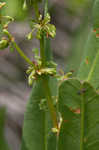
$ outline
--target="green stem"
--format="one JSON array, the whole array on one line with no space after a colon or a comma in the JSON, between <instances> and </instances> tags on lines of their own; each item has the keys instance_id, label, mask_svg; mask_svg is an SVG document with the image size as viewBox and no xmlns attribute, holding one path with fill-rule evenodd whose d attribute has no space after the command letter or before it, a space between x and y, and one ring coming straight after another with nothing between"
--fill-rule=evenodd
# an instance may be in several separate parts
<instances>
[{"instance_id":1,"label":"green stem","mask_svg":"<svg viewBox=\"0 0 99 150\"><path fill-rule=\"evenodd\" d=\"M10 42L14 45L13 46L24 60L29 64L35 67L35 66L32 62L24 53L19 47L14 40L13 36L5 29L4 31L3 29L3 33L8 36L8 38L12 41Z\"/></svg>"},{"instance_id":2,"label":"green stem","mask_svg":"<svg viewBox=\"0 0 99 150\"><path fill-rule=\"evenodd\" d=\"M44 41L45 53L47 61L50 61L52 58L52 54L50 46L50 39L45 36L44 37ZM44 0L45 7L44 12L44 16L45 18L48 12L48 0Z\"/></svg>"},{"instance_id":3,"label":"green stem","mask_svg":"<svg viewBox=\"0 0 99 150\"><path fill-rule=\"evenodd\" d=\"M45 9L44 12L44 16L46 16L48 12L48 0L44 0Z\"/></svg>"},{"instance_id":4,"label":"green stem","mask_svg":"<svg viewBox=\"0 0 99 150\"><path fill-rule=\"evenodd\" d=\"M50 113L53 123L54 128L58 128L57 118L56 111L53 104L53 100L51 94L50 88L48 83L48 79L45 77L43 77L43 82L44 84L43 85L45 90L45 94L47 99L48 106Z\"/></svg>"},{"instance_id":5,"label":"green stem","mask_svg":"<svg viewBox=\"0 0 99 150\"><path fill-rule=\"evenodd\" d=\"M43 76L45 77L42 77L43 81L43 86L45 90L45 95L47 99L48 106L49 110L53 123L54 128L58 128L57 116L56 111L53 104L53 101L50 89L48 82L49 80L47 76ZM40 40L40 54L42 62L42 66L45 67L46 63L45 54L45 39L43 34L42 37ZM45 3L45 11L44 15L46 15L48 8L47 10L48 6L48 0L46 0Z\"/></svg>"},{"instance_id":6,"label":"green stem","mask_svg":"<svg viewBox=\"0 0 99 150\"><path fill-rule=\"evenodd\" d=\"M28 64L33 65L34 65L32 62L24 53L15 42L16 41L12 41L12 43L14 47L20 55Z\"/></svg>"},{"instance_id":7,"label":"green stem","mask_svg":"<svg viewBox=\"0 0 99 150\"><path fill-rule=\"evenodd\" d=\"M39 12L38 3L36 0L33 4L35 12L36 19L38 20L39 16Z\"/></svg>"},{"instance_id":8,"label":"green stem","mask_svg":"<svg viewBox=\"0 0 99 150\"><path fill-rule=\"evenodd\" d=\"M81 108L81 130L80 143L80 150L84 150L84 122L85 112L85 108L84 95L82 94Z\"/></svg>"},{"instance_id":9,"label":"green stem","mask_svg":"<svg viewBox=\"0 0 99 150\"><path fill-rule=\"evenodd\" d=\"M45 65L46 61L45 63L46 59L45 61L45 55L44 42L44 35L42 35L42 38L40 40L40 54L42 62L42 66L46 66Z\"/></svg>"},{"instance_id":10,"label":"green stem","mask_svg":"<svg viewBox=\"0 0 99 150\"><path fill-rule=\"evenodd\" d=\"M57 117L55 109L53 103L53 99L52 98L50 89L48 83L48 78L44 77L42 78L43 80L44 85L43 83L43 85L45 90L45 94L46 96L49 109L53 123L54 127L57 128L58 128L57 119ZM45 56L44 45L44 37L43 35L40 41L40 54L42 62L42 66L45 67L45 62L46 64L45 60Z\"/></svg>"}]
</instances>

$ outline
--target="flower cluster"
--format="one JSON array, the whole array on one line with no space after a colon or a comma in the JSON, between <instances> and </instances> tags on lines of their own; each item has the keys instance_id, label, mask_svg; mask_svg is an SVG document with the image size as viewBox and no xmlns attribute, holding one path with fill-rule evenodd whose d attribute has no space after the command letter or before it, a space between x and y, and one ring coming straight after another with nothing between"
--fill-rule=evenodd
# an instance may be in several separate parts
<instances>
[{"instance_id":1,"label":"flower cluster","mask_svg":"<svg viewBox=\"0 0 99 150\"><path fill-rule=\"evenodd\" d=\"M43 75L46 75L55 76L57 72L56 71L56 64L55 66L54 62L51 61L46 63L46 67L42 67L42 61L41 60L37 61L36 61L34 65L35 66L29 66L28 70L25 72L29 75L28 80L29 85L32 85L34 80L36 80Z\"/></svg>"},{"instance_id":2,"label":"flower cluster","mask_svg":"<svg viewBox=\"0 0 99 150\"><path fill-rule=\"evenodd\" d=\"M0 50L3 50L8 47L10 43L10 40L9 35L8 37L6 33L5 35L5 31L7 31L8 26L10 22L14 20L12 17L8 16L3 16L1 13L0 16ZM2 8L7 4L5 2L0 2L0 9Z\"/></svg>"},{"instance_id":3,"label":"flower cluster","mask_svg":"<svg viewBox=\"0 0 99 150\"><path fill-rule=\"evenodd\" d=\"M54 38L56 34L56 29L54 25L52 24L50 24L51 18L48 12L46 16L43 20L43 16L41 14L38 19L39 20L32 20L32 25L31 23L32 29L32 30L27 36L27 37L29 40L33 38L34 36L33 37L34 33L33 35L34 31L36 31L36 37L37 39L41 39L42 35L44 35L44 34L48 37Z\"/></svg>"}]
</instances>

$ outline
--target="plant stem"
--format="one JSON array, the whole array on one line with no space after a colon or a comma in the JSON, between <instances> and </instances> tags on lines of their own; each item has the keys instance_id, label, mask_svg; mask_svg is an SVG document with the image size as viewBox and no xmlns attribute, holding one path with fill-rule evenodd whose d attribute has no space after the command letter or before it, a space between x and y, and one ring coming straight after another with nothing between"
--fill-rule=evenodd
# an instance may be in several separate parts
<instances>
[{"instance_id":1,"label":"plant stem","mask_svg":"<svg viewBox=\"0 0 99 150\"><path fill-rule=\"evenodd\" d=\"M6 34L9 38L11 42L13 45L13 46L24 60L29 64L35 67L35 66L32 62L24 53L16 43L14 40L13 36L6 30L2 31L5 33L3 34Z\"/></svg>"},{"instance_id":2,"label":"plant stem","mask_svg":"<svg viewBox=\"0 0 99 150\"><path fill-rule=\"evenodd\" d=\"M50 89L48 82L49 80L48 76L43 76L42 78L43 80L43 84L44 82L43 86L45 90L45 95L47 99L47 102L49 110L52 120L54 128L58 128L57 116L56 111L53 104L53 101ZM46 40L43 34L42 37L40 40L40 54L42 62L42 66L45 67L46 65L46 61L45 56L46 58L45 53L45 48ZM44 16L46 16L48 9L48 0L43 1L45 2L45 8L44 6L45 9Z\"/></svg>"},{"instance_id":3,"label":"plant stem","mask_svg":"<svg viewBox=\"0 0 99 150\"><path fill-rule=\"evenodd\" d=\"M55 109L53 103L53 99L52 98L50 89L48 83L48 77L44 76L43 78L42 76L43 82L45 84L43 84L45 91L45 95L47 99L48 106L51 116L53 122L54 128L58 128L57 117ZM45 62L46 64L45 60L45 56L44 45L44 37L43 35L40 41L40 54L42 62L42 66L45 67Z\"/></svg>"},{"instance_id":4,"label":"plant stem","mask_svg":"<svg viewBox=\"0 0 99 150\"><path fill-rule=\"evenodd\" d=\"M48 12L48 0L44 0L45 7L44 14L44 18L47 14Z\"/></svg>"},{"instance_id":5,"label":"plant stem","mask_svg":"<svg viewBox=\"0 0 99 150\"><path fill-rule=\"evenodd\" d=\"M84 150L84 122L85 112L85 108L84 95L82 93L81 106L81 130L80 143L80 150Z\"/></svg>"},{"instance_id":6,"label":"plant stem","mask_svg":"<svg viewBox=\"0 0 99 150\"><path fill-rule=\"evenodd\" d=\"M38 3L36 0L33 4L35 12L36 19L38 20L39 16L39 12Z\"/></svg>"},{"instance_id":7,"label":"plant stem","mask_svg":"<svg viewBox=\"0 0 99 150\"><path fill-rule=\"evenodd\" d=\"M45 54L46 57L44 58L48 60L46 61L51 61L52 58L52 54L50 46L50 39L45 36L44 37L44 42ZM45 18L48 12L48 0L44 0L45 4L44 2L45 6L44 12L44 16Z\"/></svg>"},{"instance_id":8,"label":"plant stem","mask_svg":"<svg viewBox=\"0 0 99 150\"><path fill-rule=\"evenodd\" d=\"M53 127L58 129L57 117L55 107L54 109L53 100L51 94L50 88L48 84L48 80L45 76L43 79L43 83L45 83L43 85L45 90L45 94L47 99L47 102L50 113L53 124Z\"/></svg>"},{"instance_id":9,"label":"plant stem","mask_svg":"<svg viewBox=\"0 0 99 150\"><path fill-rule=\"evenodd\" d=\"M15 42L16 41L12 41L12 43L15 48L22 58L29 64L33 66L34 64L32 62L24 53Z\"/></svg>"},{"instance_id":10,"label":"plant stem","mask_svg":"<svg viewBox=\"0 0 99 150\"><path fill-rule=\"evenodd\" d=\"M42 35L42 38L40 40L40 54L42 62L42 66L44 67L46 62L45 63L46 59L45 61L45 55L44 42L44 35Z\"/></svg>"}]
</instances>

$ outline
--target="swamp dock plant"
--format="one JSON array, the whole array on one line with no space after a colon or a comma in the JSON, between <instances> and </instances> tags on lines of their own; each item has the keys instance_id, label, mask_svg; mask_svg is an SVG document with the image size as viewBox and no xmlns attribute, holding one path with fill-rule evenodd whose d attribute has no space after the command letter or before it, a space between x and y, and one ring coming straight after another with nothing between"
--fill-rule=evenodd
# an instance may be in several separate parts
<instances>
[{"instance_id":1,"label":"swamp dock plant","mask_svg":"<svg viewBox=\"0 0 99 150\"><path fill-rule=\"evenodd\" d=\"M39 40L40 48L33 51L35 54L35 59L33 62L27 57L16 43L14 37L9 33L8 28L8 24L14 19L8 16L4 16L0 15L0 50L4 50L6 47L10 46L11 51L16 49L20 55L29 65L27 70L28 78L28 82L32 87L32 91L27 105L26 110L24 117L23 133L22 138L21 150L75 150L99 150L99 94L98 90L99 84L99 38L99 0L95 0L93 11L92 26L85 48L85 53L77 75L74 79L71 76L71 72L67 73L62 76L57 72L57 65L52 61L50 45L50 38L54 38L56 34L56 29L54 25L50 23L51 19L50 15L48 12L48 0L30 0L30 2L34 9L35 13L35 17L31 21L31 32L27 36L28 40L33 40L31 39L36 38ZM43 3L44 7L44 13L40 15L39 8L39 3ZM27 2L28 1L24 0L23 9L26 10L27 8ZM5 3L0 3L0 9L5 6ZM6 150L5 148L1 150Z\"/></svg>"}]
</instances>

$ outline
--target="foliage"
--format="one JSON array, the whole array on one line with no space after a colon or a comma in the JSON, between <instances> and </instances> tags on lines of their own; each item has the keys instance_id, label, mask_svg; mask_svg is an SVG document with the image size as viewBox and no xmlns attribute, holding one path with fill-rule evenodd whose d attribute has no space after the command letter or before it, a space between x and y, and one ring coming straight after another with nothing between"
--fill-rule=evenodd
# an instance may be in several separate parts
<instances>
[{"instance_id":1,"label":"foliage","mask_svg":"<svg viewBox=\"0 0 99 150\"><path fill-rule=\"evenodd\" d=\"M5 117L5 108L0 108L0 149L3 150L10 150L8 147L6 140L5 141L4 131Z\"/></svg>"},{"instance_id":2,"label":"foliage","mask_svg":"<svg viewBox=\"0 0 99 150\"><path fill-rule=\"evenodd\" d=\"M99 14L97 13L97 9L99 4L99 1L97 0L95 3L95 5L93 9L93 25L88 38L85 48L85 52L80 68L78 72L78 78L80 78L82 80L86 80L90 82L95 88L98 88L99 84L98 86L98 79L99 81L98 75L99 71L98 70L98 66L99 62L98 64L99 50L99 41L98 32L98 28L99 22L98 24L99 19L98 21ZM97 15L95 15L96 13Z\"/></svg>"},{"instance_id":3,"label":"foliage","mask_svg":"<svg viewBox=\"0 0 99 150\"><path fill-rule=\"evenodd\" d=\"M99 112L98 108L99 106L99 95L93 87L87 82L86 81L84 82L83 83L76 79L70 79L68 80L63 82L60 87L59 90L59 111L61 112L62 116L63 119L62 124L60 131L59 140L59 150L67 148L67 150L74 149L74 148L78 150L80 149L93 150L97 150L99 147L99 143L98 138L99 140L98 128L98 124L99 120L98 116Z\"/></svg>"},{"instance_id":4,"label":"foliage","mask_svg":"<svg viewBox=\"0 0 99 150\"><path fill-rule=\"evenodd\" d=\"M37 81L37 83L34 83L32 91L29 102L27 106L27 111L25 115L24 121L23 136L23 140L24 142L22 145L22 150L24 150L23 146L25 145L23 144L25 143L26 148L32 150L33 148L36 149L41 150L39 149L44 150L45 148L46 140L46 136L47 134L45 129L46 127L44 126L46 126L45 122L46 112L43 111L45 110L40 109L40 105L39 107L40 101L44 99L44 92L41 90L44 90L40 87L42 87L42 83L41 81ZM38 143L39 140L39 145ZM39 91L39 95L38 93ZM32 127L31 125L32 123Z\"/></svg>"},{"instance_id":5,"label":"foliage","mask_svg":"<svg viewBox=\"0 0 99 150\"><path fill-rule=\"evenodd\" d=\"M98 86L99 73L98 68L98 64L99 50L98 52L99 44L99 31L98 27L99 23L99 13L98 15L99 7L99 0L96 0L93 10L93 26L88 39L87 43L85 47L85 53L78 74L76 78L71 77L72 73L70 72L66 74L57 72L57 66L51 59L51 50L49 46L50 38L54 38L56 34L56 29L54 25L50 24L51 18L48 12L48 0L44 0L44 17L39 11L38 3L42 1L33 0L29 1L33 5L35 12L35 18L33 19L31 24L32 30L27 36L29 40L33 38L35 33L35 37L39 40L40 46L40 51L37 49L34 50L35 54L35 58L33 62L26 56L16 43L13 36L9 33L8 29L8 25L13 19L8 16L0 15L0 29L1 33L0 42L0 50L3 50L10 45L10 47L17 50L20 55L29 65L27 72L29 84L33 86L30 98L27 105L26 111L24 117L23 134L22 139L21 150L56 150L66 150L64 149L70 150L74 149L79 150L97 150L99 147L99 136L98 131L99 117L99 94L97 89L99 85ZM27 2L28 1L24 0L23 7L26 8L27 6ZM0 9L6 4L4 3L0 3ZM4 147L3 150L7 150ZM2 134L2 130L0 133Z\"/></svg>"}]
</instances>

